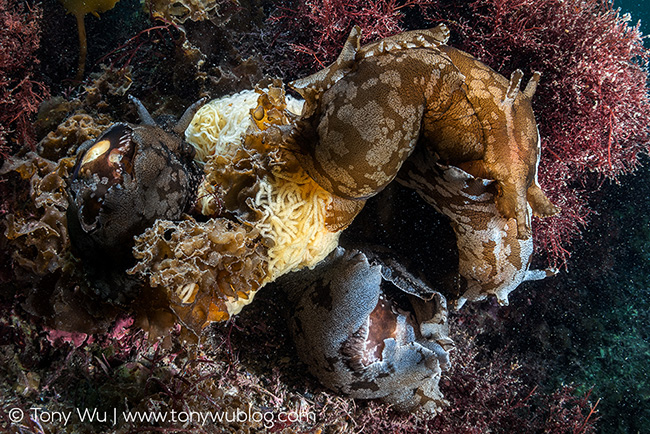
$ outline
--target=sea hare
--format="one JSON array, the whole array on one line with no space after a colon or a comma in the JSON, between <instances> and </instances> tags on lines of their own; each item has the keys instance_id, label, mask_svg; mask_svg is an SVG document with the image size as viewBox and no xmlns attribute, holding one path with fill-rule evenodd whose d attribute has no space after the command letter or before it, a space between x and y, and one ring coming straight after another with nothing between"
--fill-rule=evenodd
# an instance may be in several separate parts
<instances>
[{"instance_id":1,"label":"sea hare","mask_svg":"<svg viewBox=\"0 0 650 434\"><path fill-rule=\"evenodd\" d=\"M522 93L519 88L523 73L517 69L509 80L464 52L445 45L450 34L445 25L433 29L405 32L362 47L359 46L359 28L353 29L337 61L327 68L290 84L306 99L305 107L293 133L292 141L298 158L305 169L323 188L339 196L350 199L362 199L374 195L392 181L403 163L413 151L417 143L438 153L444 163L458 166L473 175L496 181L496 207L505 218L516 218L519 239L530 237L530 215L528 203L536 215L545 216L558 212L538 186L535 176L540 154L540 141L530 102L540 76L536 72Z\"/></svg>"},{"instance_id":2,"label":"sea hare","mask_svg":"<svg viewBox=\"0 0 650 434\"><path fill-rule=\"evenodd\" d=\"M211 322L224 321L240 311L266 283L278 281L292 303L290 323L299 355L325 386L355 398L380 399L406 412L419 408L434 414L446 403L438 387L442 372L449 367L449 352L453 347L447 324L447 294L455 298L457 306L493 295L506 304L509 293L523 281L542 278L553 272L529 269L533 243L530 234L531 211L543 216L556 212L535 181L541 145L530 101L540 75L536 73L523 92L518 92L522 73L516 70L509 81L470 56L445 45L449 36L446 26L408 32L360 48L358 27L353 30L335 64L291 85L305 98L304 106L286 95L281 81L213 101L199 110L193 105L170 132L157 125L136 100L143 125L117 123L81 150L70 184L68 218L71 242L87 261L130 262L127 274L145 278L151 286L164 286L178 320L198 335ZM368 199L397 177L452 221L459 252L459 273L464 283L459 291L443 294L408 273L403 267L371 253L338 248L339 234L350 224ZM187 126L184 141L176 136Z\"/></svg>"},{"instance_id":3,"label":"sea hare","mask_svg":"<svg viewBox=\"0 0 650 434\"><path fill-rule=\"evenodd\" d=\"M540 143L530 101L540 75L536 74L523 92L518 92L522 74L517 70L509 81L466 54L445 45L449 35L445 25L434 29L409 31L360 48L358 27L353 30L335 64L291 85L306 99L303 105L286 96L280 80L261 88L216 100L200 108L190 123L193 107L173 129L178 134L187 124L186 142L156 125L140 104L143 125L116 124L82 150L70 186L69 228L73 245L90 260L131 261L129 273L146 277L151 285L166 287L179 317L197 333L209 322L227 319L251 302L256 291L287 273L315 266L337 246L340 232L348 226L369 198L393 180L409 157L399 181L414 188L438 210L450 217L458 239L460 273L467 285L451 295L458 298L458 305L493 294L504 304L508 294L524 280L546 276L549 272L529 270L532 242L529 231L531 209L542 216L556 211L535 183ZM233 244L242 249L242 257L228 265ZM174 224L189 210L202 217ZM192 159L195 154L203 169L201 182ZM148 231L135 239L135 261L129 253L134 237Z\"/></svg>"},{"instance_id":4,"label":"sea hare","mask_svg":"<svg viewBox=\"0 0 650 434\"><path fill-rule=\"evenodd\" d=\"M193 148L181 140L173 130L167 131L157 125L143 106L133 98L138 109L143 123L138 125L122 123L114 124L95 140L87 142L80 148L68 192L67 223L71 241L76 253L84 260L86 267L103 280L108 269L122 271L133 263L131 252L133 237L141 233L158 219L178 220L192 202L199 176L198 168L193 164ZM104 297L125 301L117 289L112 289L110 284L101 285ZM198 107L192 106L175 127L175 131L182 132Z\"/></svg>"},{"instance_id":5,"label":"sea hare","mask_svg":"<svg viewBox=\"0 0 650 434\"><path fill-rule=\"evenodd\" d=\"M467 300L476 301L484 299L489 295L494 295L500 304L508 304L508 294L518 287L520 283L530 280L539 280L554 274L556 270L529 270L533 249L532 237L522 239L517 236L516 220L506 218L496 210L495 197L497 193L496 181L478 178L455 166L441 164L437 155L431 154L422 148L417 150L404 164L398 176L399 182L416 190L422 198L430 204L439 212L447 216L456 235L459 260L458 272L462 280L459 288L446 288L455 299L455 307L460 308Z\"/></svg>"},{"instance_id":6,"label":"sea hare","mask_svg":"<svg viewBox=\"0 0 650 434\"><path fill-rule=\"evenodd\" d=\"M444 24L434 29L406 32L360 48L358 28L353 29L336 63L309 77L290 83L305 99L304 110L287 140L305 170L324 189L349 201L363 200L377 193L398 176L401 183L413 188L438 211L449 217L457 238L461 287L450 290L458 308L467 300L479 300L494 294L502 305L508 302L508 294L524 281L544 278L554 272L550 270L529 270L533 249L530 228L531 212L543 217L557 212L536 183L541 144L530 102L540 76L536 72L522 93L519 89L523 73L516 70L508 80L467 54L445 45L450 34ZM370 262L363 253L338 250L315 269L284 283L295 306L291 322L298 352L324 386L357 398L380 398L404 411L420 407L434 413L444 400L437 386L441 371L448 366L448 349L452 347L445 330L446 298L434 290L430 299L407 289L416 279L401 270ZM399 271L403 277L390 279Z\"/></svg>"},{"instance_id":7,"label":"sea hare","mask_svg":"<svg viewBox=\"0 0 650 434\"><path fill-rule=\"evenodd\" d=\"M449 352L454 346L448 335L446 300L441 294L426 287L411 275L395 275L396 271L374 260L370 261L364 253L339 247L325 260L312 270L307 270L279 282L293 303L289 321L299 355L316 377L329 388L351 397L365 399L379 399L403 411L420 409L435 414L445 403L438 386L442 372L450 367Z\"/></svg>"}]
</instances>

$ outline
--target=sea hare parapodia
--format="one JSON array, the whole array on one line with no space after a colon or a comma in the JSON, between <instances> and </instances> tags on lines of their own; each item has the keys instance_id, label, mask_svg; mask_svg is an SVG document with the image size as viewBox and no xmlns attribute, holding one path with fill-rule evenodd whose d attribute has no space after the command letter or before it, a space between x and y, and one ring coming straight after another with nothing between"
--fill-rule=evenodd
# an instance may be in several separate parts
<instances>
[{"instance_id":1,"label":"sea hare parapodia","mask_svg":"<svg viewBox=\"0 0 650 434\"><path fill-rule=\"evenodd\" d=\"M310 370L323 384L339 393L362 399L380 399L402 411L411 411L418 409L435 414L447 403L438 387L442 372L450 368L449 353L454 345L448 334L446 299L409 274L396 275L396 271L361 252L339 247L318 266L280 282L293 304L289 322L299 355L308 365Z\"/></svg>"},{"instance_id":2,"label":"sea hare parapodia","mask_svg":"<svg viewBox=\"0 0 650 434\"><path fill-rule=\"evenodd\" d=\"M540 140L530 102L540 76L536 72L522 93L519 88L523 73L517 69L509 80L467 54L446 45L449 35L447 26L441 25L433 29L405 32L362 47L359 43L360 33L358 28L353 29L337 61L327 68L290 84L306 99L305 106L292 138L300 162L310 175L325 189L343 198L368 198L381 190L393 179L418 142L436 152L445 163L460 167L472 175L495 180L497 186L496 205L503 217L516 219L519 239L530 238L530 205L537 216L549 216L558 211L539 188L536 177L540 154Z\"/></svg>"}]
</instances>

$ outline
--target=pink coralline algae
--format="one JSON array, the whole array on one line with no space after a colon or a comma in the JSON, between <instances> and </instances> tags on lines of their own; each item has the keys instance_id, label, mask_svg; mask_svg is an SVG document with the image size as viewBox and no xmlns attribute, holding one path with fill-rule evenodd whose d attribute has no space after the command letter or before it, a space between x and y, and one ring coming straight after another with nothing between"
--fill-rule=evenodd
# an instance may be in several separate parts
<instances>
[{"instance_id":1,"label":"pink coralline algae","mask_svg":"<svg viewBox=\"0 0 650 434\"><path fill-rule=\"evenodd\" d=\"M364 42L393 34L408 28L444 22L451 28L451 44L468 52L507 77L517 68L528 74L540 70L542 77L533 104L542 139L542 152L538 181L553 203L563 209L559 215L543 220L536 219L533 223L537 251L547 254L549 262L557 266L565 263L570 255L569 242L579 236L591 213L589 201L603 179L612 180L637 168L639 156L650 151L650 102L647 89L647 67L650 54L643 46L639 25L630 25L630 18L613 9L610 2L599 0L479 0L470 2L434 1L425 0L400 3L388 0L378 0L371 2L348 2L319 0L297 4L285 1L273 17L279 24L279 39L291 43L299 58L297 69L310 63L314 69L333 60L351 27L356 23L361 27Z\"/></svg>"}]
</instances>

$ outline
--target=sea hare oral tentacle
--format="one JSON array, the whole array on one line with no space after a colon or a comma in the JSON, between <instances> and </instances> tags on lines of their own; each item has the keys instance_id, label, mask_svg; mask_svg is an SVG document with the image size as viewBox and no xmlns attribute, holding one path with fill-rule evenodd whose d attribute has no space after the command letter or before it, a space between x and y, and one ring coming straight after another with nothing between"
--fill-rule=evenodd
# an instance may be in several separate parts
<instances>
[{"instance_id":1,"label":"sea hare oral tentacle","mask_svg":"<svg viewBox=\"0 0 650 434\"><path fill-rule=\"evenodd\" d=\"M354 28L337 62L323 70L291 84L306 100L301 118L297 123L291 138L298 159L310 176L325 189L338 196L350 199L367 198L382 190L394 177L419 140L423 146L440 155L442 161L462 168L473 175L496 180L498 193L494 197L499 212L505 217L517 219L517 238L530 238L530 205L535 215L546 216L558 212L535 183L540 153L540 142L531 102L540 75L536 72L524 91L519 91L523 72L516 70L509 80L464 52L447 46L448 29L442 25L436 28L403 33L359 48L359 30Z\"/></svg>"},{"instance_id":2,"label":"sea hare oral tentacle","mask_svg":"<svg viewBox=\"0 0 650 434\"><path fill-rule=\"evenodd\" d=\"M398 410L409 411L419 408L434 414L446 403L438 387L442 371L449 368L449 352L454 343L448 338L446 301L440 294L430 289L432 301L425 301L408 294L385 278L380 264L372 265L363 253L356 251L347 251L340 247L313 270L307 270L280 282L294 304L290 322L299 355L308 365L311 372L326 386L338 392L360 399L380 399L395 406Z\"/></svg>"}]
</instances>

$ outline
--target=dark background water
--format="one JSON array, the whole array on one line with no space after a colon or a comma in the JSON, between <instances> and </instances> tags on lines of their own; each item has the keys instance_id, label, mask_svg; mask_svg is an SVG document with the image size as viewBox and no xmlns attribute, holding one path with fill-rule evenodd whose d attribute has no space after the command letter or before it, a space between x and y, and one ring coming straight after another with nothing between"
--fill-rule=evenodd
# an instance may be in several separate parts
<instances>
[{"instance_id":1,"label":"dark background water","mask_svg":"<svg viewBox=\"0 0 650 434\"><path fill-rule=\"evenodd\" d=\"M595 217L585 237L586 244L572 259L574 284L582 289L582 294L592 294L577 298L587 319L599 324L595 327L584 327L584 333L574 330L575 369L569 368L564 379L591 386L600 400L598 432L603 434L618 433L650 433L650 386L647 359L650 353L648 318L646 312L650 304L650 175L649 159L644 158L642 167L634 173L622 178L620 184L604 185L602 200L597 206L599 215ZM631 15L630 25L640 21L640 29L644 35L650 34L650 1L626 0L614 0L614 7ZM608 251L613 259L611 272L599 277L594 277L595 271L603 264L588 258L595 252L602 253ZM646 37L643 44L650 49L650 40ZM612 232L618 234L607 241Z\"/></svg>"},{"instance_id":2,"label":"dark background water","mask_svg":"<svg viewBox=\"0 0 650 434\"><path fill-rule=\"evenodd\" d=\"M641 20L641 29L644 35L648 35L650 32L650 1L626 0L614 0L614 7L620 7L623 13L627 12L631 13L632 23L635 23ZM644 40L645 46L649 46L650 42L647 38Z\"/></svg>"}]
</instances>

